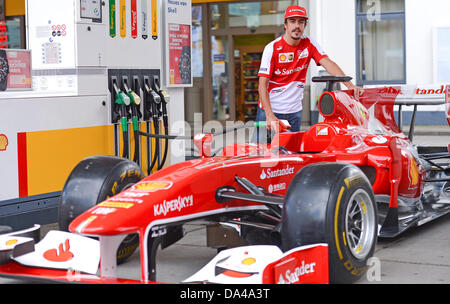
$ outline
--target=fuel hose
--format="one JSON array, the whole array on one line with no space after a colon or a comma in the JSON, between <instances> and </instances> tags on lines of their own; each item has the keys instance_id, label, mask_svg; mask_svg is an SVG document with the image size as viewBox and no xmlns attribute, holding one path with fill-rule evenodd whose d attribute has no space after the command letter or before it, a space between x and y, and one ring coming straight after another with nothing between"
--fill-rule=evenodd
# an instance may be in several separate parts
<instances>
[{"instance_id":1,"label":"fuel hose","mask_svg":"<svg viewBox=\"0 0 450 304\"><path fill-rule=\"evenodd\" d=\"M168 128L169 130L168 122L167 103L168 103L169 95L164 91L160 91L161 102L163 121L164 131L164 135L168 135ZM164 138L164 150L163 157L159 165L158 166L158 170L161 169L164 165L167 158L169 142L168 144L168 138Z\"/></svg>"}]
</instances>

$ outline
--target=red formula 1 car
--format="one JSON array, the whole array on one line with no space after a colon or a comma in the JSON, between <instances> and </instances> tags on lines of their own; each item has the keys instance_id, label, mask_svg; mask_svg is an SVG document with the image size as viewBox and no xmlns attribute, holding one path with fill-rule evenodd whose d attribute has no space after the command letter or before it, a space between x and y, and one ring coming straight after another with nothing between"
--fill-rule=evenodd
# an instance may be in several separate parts
<instances>
[{"instance_id":1,"label":"red formula 1 car","mask_svg":"<svg viewBox=\"0 0 450 304\"><path fill-rule=\"evenodd\" d=\"M211 134L194 136L202 157L173 165L144 178L139 166L127 159L105 156L89 157L76 166L65 184L60 205L60 228L73 233L54 231L57 243L41 240L32 253L12 252L16 257L0 266L0 275L33 277L86 282L129 282L115 278L117 263L121 263L139 247L141 263L141 283L149 283L157 281L155 259L158 246L165 248L183 237L183 224L200 219L215 223L236 225L240 227L239 237L246 245L243 252L223 250L198 276L193 276L190 281L228 282L219 278L228 275L238 281L257 275L261 283L293 283L354 282L366 272L368 260L373 254L378 237L394 237L409 228L423 224L450 211L450 172L448 147L416 147L401 131L394 119L394 104L421 104L413 99L401 98L404 93L398 88L382 88L366 89L358 102L351 91L332 91L336 82L349 80L344 77L320 77L312 80L327 82L327 89L320 98L318 105L324 121L313 125L307 132L286 132L277 134L270 143L235 144L225 147L220 156L209 157ZM82 255L76 247L87 253L82 258L94 262L73 274L74 266L56 267ZM32 261L43 257L54 264L36 264ZM223 240L213 239L214 244L232 247ZM44 268L69 268L73 270L49 270ZM259 260L265 260L260 268L255 268ZM448 103L449 90L447 86L445 94ZM4 236L11 238L18 234Z\"/></svg>"}]
</instances>

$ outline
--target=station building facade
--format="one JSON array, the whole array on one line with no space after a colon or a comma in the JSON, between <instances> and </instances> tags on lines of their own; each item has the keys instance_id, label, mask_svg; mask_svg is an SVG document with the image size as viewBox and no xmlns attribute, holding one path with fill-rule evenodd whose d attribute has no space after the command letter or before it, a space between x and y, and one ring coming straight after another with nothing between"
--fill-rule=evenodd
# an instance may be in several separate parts
<instances>
[{"instance_id":1,"label":"station building facade","mask_svg":"<svg viewBox=\"0 0 450 304\"><path fill-rule=\"evenodd\" d=\"M301 5L308 10L309 20L305 33L313 37L333 60L361 87L408 85L420 87L432 84L448 83L450 79L450 60L446 54L450 54L450 22L447 17L450 6L450 2L443 0L420 1L415 0L300 0L260 1L232 1L192 0L193 43L192 56L194 87L185 89L185 115L187 121L192 121L195 113L202 113L203 121L214 120L222 121L231 120L249 121L255 118L257 102L257 79L255 75L264 45L283 34L283 18L285 9L290 5ZM303 125L310 125L318 120L317 99L323 89L322 85L310 82L311 77L323 74L324 70L312 61L309 68L303 103ZM444 106L419 106L416 124L446 124ZM404 119L405 123L412 114L412 107L404 107Z\"/></svg>"}]
</instances>

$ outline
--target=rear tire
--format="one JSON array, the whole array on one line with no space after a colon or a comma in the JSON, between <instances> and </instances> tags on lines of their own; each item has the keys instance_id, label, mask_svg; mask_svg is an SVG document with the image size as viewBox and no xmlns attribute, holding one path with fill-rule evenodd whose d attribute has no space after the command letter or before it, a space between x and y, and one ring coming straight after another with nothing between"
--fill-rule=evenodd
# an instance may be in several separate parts
<instances>
[{"instance_id":1,"label":"rear tire","mask_svg":"<svg viewBox=\"0 0 450 304\"><path fill-rule=\"evenodd\" d=\"M285 204L283 209L281 229L281 240L283 252L304 245L319 243L327 243L329 254L329 277L331 283L353 283L363 276L367 269L367 261L374 253L377 237L377 209L371 185L364 173L356 166L344 163L317 163L305 167L298 172L292 181L287 191Z\"/></svg>"},{"instance_id":2,"label":"rear tire","mask_svg":"<svg viewBox=\"0 0 450 304\"><path fill-rule=\"evenodd\" d=\"M89 157L83 160L73 169L66 182L63 189L59 205L59 209L58 222L60 230L67 231L71 221L90 208L130 187L141 180L144 176L139 166L135 163L127 159L117 157L97 155ZM138 234L131 234L125 238L118 248L117 255L117 263L121 263L131 256L139 244L139 238Z\"/></svg>"}]
</instances>

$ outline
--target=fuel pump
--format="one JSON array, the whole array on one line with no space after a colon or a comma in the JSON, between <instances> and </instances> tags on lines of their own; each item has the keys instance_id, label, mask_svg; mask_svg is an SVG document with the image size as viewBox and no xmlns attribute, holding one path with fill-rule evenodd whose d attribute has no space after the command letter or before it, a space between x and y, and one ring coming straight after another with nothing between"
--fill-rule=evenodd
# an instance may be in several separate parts
<instances>
[{"instance_id":1,"label":"fuel pump","mask_svg":"<svg viewBox=\"0 0 450 304\"><path fill-rule=\"evenodd\" d=\"M165 91L159 88L158 82L154 81L154 87L156 92L157 92L161 99L160 108L160 112L162 116L163 123L164 129L164 135L168 135L169 124L168 121L167 104L170 100L170 98L169 94ZM164 152L163 157L157 168L158 170L162 168L164 165L167 157L168 149L168 137L164 138Z\"/></svg>"},{"instance_id":2,"label":"fuel pump","mask_svg":"<svg viewBox=\"0 0 450 304\"><path fill-rule=\"evenodd\" d=\"M123 141L123 146L122 157L128 158L128 113L127 106L129 106L131 102L130 97L118 88L117 84L114 80L113 85L114 94L115 92L114 102L117 106L113 112L113 121L116 121L120 119L120 123L122 127Z\"/></svg>"},{"instance_id":3,"label":"fuel pump","mask_svg":"<svg viewBox=\"0 0 450 304\"><path fill-rule=\"evenodd\" d=\"M144 120L146 123L147 132L151 134L151 120L153 121L155 132L155 134L159 134L158 106L157 105L161 103L161 97L154 91L152 86L153 78L144 77ZM151 147L151 139L147 136L147 173L150 174L154 167L159 156L159 142L158 138L155 138L155 150L152 158Z\"/></svg>"},{"instance_id":4,"label":"fuel pump","mask_svg":"<svg viewBox=\"0 0 450 304\"><path fill-rule=\"evenodd\" d=\"M141 100L139 96L128 86L128 82L125 77L123 80L123 85L127 96L130 100L131 118L134 135L135 148L134 151L133 161L140 165L140 148L139 141L140 143L139 137L140 139L139 132L139 124L140 112L139 108Z\"/></svg>"},{"instance_id":5,"label":"fuel pump","mask_svg":"<svg viewBox=\"0 0 450 304\"><path fill-rule=\"evenodd\" d=\"M152 118L155 132L156 136L161 134L160 129L160 118L162 113L161 108L161 98L157 91L155 91L154 82L154 80L152 84L152 89L156 92L159 97L159 98L154 99L152 105ZM155 165L157 165L157 169L158 168L160 160L160 139L156 139L155 150L155 152L152 161L151 168L152 170Z\"/></svg>"}]
</instances>

